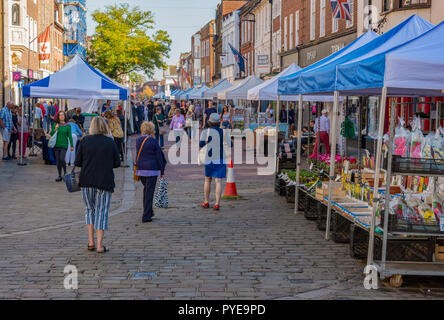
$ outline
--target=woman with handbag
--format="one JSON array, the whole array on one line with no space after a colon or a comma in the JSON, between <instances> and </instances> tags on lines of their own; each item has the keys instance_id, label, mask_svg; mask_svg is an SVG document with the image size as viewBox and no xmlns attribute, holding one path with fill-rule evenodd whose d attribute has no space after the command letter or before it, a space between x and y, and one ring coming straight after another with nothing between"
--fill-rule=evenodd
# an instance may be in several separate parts
<instances>
[{"instance_id":1,"label":"woman with handbag","mask_svg":"<svg viewBox=\"0 0 444 320\"><path fill-rule=\"evenodd\" d=\"M166 122L165 117L162 111L162 107L157 107L156 109L156 113L153 117L153 122L155 126L155 136L157 141L158 141L161 148L163 151L164 143L164 135L167 134L168 129L164 122Z\"/></svg>"},{"instance_id":2,"label":"woman with handbag","mask_svg":"<svg viewBox=\"0 0 444 320\"><path fill-rule=\"evenodd\" d=\"M232 118L231 113L227 105L224 105L220 116L221 118L221 122L220 127L223 129L232 129Z\"/></svg>"},{"instance_id":3,"label":"woman with handbag","mask_svg":"<svg viewBox=\"0 0 444 320\"><path fill-rule=\"evenodd\" d=\"M52 129L50 133L51 138L49 142L49 147L52 147L55 155L58 173L58 178L54 181L59 182L63 180L62 175L62 168L65 176L66 174L66 154L69 146L71 146L70 150L74 151L74 146L71 127L66 121L66 113L63 111L59 111L55 119L55 124Z\"/></svg>"},{"instance_id":4,"label":"woman with handbag","mask_svg":"<svg viewBox=\"0 0 444 320\"><path fill-rule=\"evenodd\" d=\"M102 117L98 116L92 120L89 131L89 135L83 138L80 142L75 161L75 166L80 167L79 183L82 193L82 197L86 206L85 215L89 239L88 250L93 251L97 248L97 254L109 251L103 244L104 231L108 230L109 211L111 202L111 197L115 187L114 176L113 169L120 167L119 153L117 147L112 138L108 138L109 129L105 121ZM97 234L97 247L95 247L94 235L95 229Z\"/></svg>"},{"instance_id":5,"label":"woman with handbag","mask_svg":"<svg viewBox=\"0 0 444 320\"><path fill-rule=\"evenodd\" d=\"M135 181L141 181L144 187L143 196L143 212L142 221L143 223L152 222L152 217L154 216L153 207L153 201L157 179L158 177L163 178L166 164L166 159L157 141L154 137L155 133L155 125L151 122L142 122L141 129L142 136L136 139L136 145L137 154L136 163L134 168L135 172Z\"/></svg>"},{"instance_id":6,"label":"woman with handbag","mask_svg":"<svg viewBox=\"0 0 444 320\"><path fill-rule=\"evenodd\" d=\"M186 114L186 120L185 127L189 137L191 140L192 123L195 119L194 106L192 105L190 105Z\"/></svg>"},{"instance_id":7,"label":"woman with handbag","mask_svg":"<svg viewBox=\"0 0 444 320\"><path fill-rule=\"evenodd\" d=\"M207 209L210 207L209 202L212 180L214 177L216 186L215 195L216 200L213 208L216 212L220 210L220 201L222 193L222 179L226 178L227 167L224 152L224 133L220 126L220 115L216 113L212 113L208 120L208 128L205 129L202 136L206 137L204 141L200 141L201 152L204 151L210 160L205 159L205 173L204 196L204 202L201 202L201 208ZM209 150L206 149L208 144L212 142L213 138L218 138L218 146L214 147L212 143L212 148Z\"/></svg>"}]
</instances>

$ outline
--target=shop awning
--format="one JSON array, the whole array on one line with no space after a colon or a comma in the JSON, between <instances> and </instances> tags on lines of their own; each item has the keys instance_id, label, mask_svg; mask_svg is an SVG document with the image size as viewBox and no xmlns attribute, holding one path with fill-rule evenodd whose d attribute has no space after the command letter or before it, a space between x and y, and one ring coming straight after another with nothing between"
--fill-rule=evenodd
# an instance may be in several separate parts
<instances>
[{"instance_id":1,"label":"shop awning","mask_svg":"<svg viewBox=\"0 0 444 320\"><path fill-rule=\"evenodd\" d=\"M201 99L203 98L203 94L210 89L205 85L203 85L203 86L199 88L193 93L189 95L189 99Z\"/></svg>"},{"instance_id":2,"label":"shop awning","mask_svg":"<svg viewBox=\"0 0 444 320\"><path fill-rule=\"evenodd\" d=\"M249 90L264 82L264 81L257 77L253 75L246 78L241 81L236 85L222 92L218 93L218 99L222 100L231 99L247 99L248 91Z\"/></svg>"},{"instance_id":3,"label":"shop awning","mask_svg":"<svg viewBox=\"0 0 444 320\"><path fill-rule=\"evenodd\" d=\"M127 100L131 90L114 81L95 68L91 66L79 56L77 54L68 64L58 71L48 77L23 87L23 97L48 98L71 99L82 99Z\"/></svg>"}]
</instances>

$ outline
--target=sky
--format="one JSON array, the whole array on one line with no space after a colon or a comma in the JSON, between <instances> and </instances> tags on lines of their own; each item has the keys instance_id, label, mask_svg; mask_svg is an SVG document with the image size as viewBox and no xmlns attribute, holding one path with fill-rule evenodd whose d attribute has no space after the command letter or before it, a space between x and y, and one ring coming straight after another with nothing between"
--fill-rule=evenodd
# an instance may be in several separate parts
<instances>
[{"instance_id":1,"label":"sky","mask_svg":"<svg viewBox=\"0 0 444 320\"><path fill-rule=\"evenodd\" d=\"M108 5L112 5L125 2L133 6L137 6L144 10L148 10L152 11L157 28L167 31L172 41L170 54L170 58L166 59L167 65L176 65L182 52L187 52L191 50L191 36L201 29L206 23L215 18L216 7L220 0L165 0L161 1L157 0L127 0L123 1L109 0L87 0L87 21L88 35L94 34L95 25L91 15L97 9L103 9ZM158 79L162 79L162 70L157 70L154 76Z\"/></svg>"}]
</instances>

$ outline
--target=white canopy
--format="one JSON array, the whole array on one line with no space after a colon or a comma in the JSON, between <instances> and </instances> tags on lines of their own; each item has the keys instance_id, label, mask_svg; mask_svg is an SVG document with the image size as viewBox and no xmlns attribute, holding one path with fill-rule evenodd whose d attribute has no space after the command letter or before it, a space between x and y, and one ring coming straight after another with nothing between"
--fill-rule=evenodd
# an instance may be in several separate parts
<instances>
[{"instance_id":1,"label":"white canopy","mask_svg":"<svg viewBox=\"0 0 444 320\"><path fill-rule=\"evenodd\" d=\"M226 90L232 86L230 82L226 79L223 79L223 80L213 87L204 92L203 97L206 99L212 99L217 98L217 94L222 91Z\"/></svg>"},{"instance_id":2,"label":"white canopy","mask_svg":"<svg viewBox=\"0 0 444 320\"><path fill-rule=\"evenodd\" d=\"M130 89L123 86L111 79L98 70L95 69L83 60L80 56L76 55L66 66L48 77L23 87L23 97L51 98L68 99L88 99L121 100L127 100L130 93Z\"/></svg>"},{"instance_id":3,"label":"white canopy","mask_svg":"<svg viewBox=\"0 0 444 320\"><path fill-rule=\"evenodd\" d=\"M222 100L231 99L247 99L248 91L249 90L254 87L264 82L264 81L257 77L253 75L242 80L238 85L218 94L218 98Z\"/></svg>"},{"instance_id":4,"label":"white canopy","mask_svg":"<svg viewBox=\"0 0 444 320\"><path fill-rule=\"evenodd\" d=\"M282 77L293 74L303 69L295 64L291 64L290 66L274 77L257 86L252 88L253 89L248 90L248 100L253 100L278 101L278 90L279 79ZM303 96L303 101L310 101L329 102L333 101L333 96L323 96ZM298 101L300 96L296 95L283 95L279 97L280 101Z\"/></svg>"},{"instance_id":5,"label":"white canopy","mask_svg":"<svg viewBox=\"0 0 444 320\"><path fill-rule=\"evenodd\" d=\"M228 91L237 87L241 84L243 80L235 80L234 82L230 84L231 83L227 82L231 85L229 86L224 88L224 89L217 91L216 97L220 100L225 100L227 99L226 94Z\"/></svg>"}]
</instances>

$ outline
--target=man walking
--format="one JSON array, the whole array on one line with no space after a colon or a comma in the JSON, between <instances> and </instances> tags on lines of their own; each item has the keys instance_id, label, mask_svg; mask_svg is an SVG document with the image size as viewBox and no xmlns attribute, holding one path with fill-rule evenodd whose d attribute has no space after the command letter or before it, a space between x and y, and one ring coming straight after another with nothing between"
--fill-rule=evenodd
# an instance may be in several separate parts
<instances>
[{"instance_id":1,"label":"man walking","mask_svg":"<svg viewBox=\"0 0 444 320\"><path fill-rule=\"evenodd\" d=\"M57 113L57 109L54 107L52 102L50 101L48 105L48 124L49 128L48 128L47 132L50 132L51 131L54 124L56 115Z\"/></svg>"},{"instance_id":2,"label":"man walking","mask_svg":"<svg viewBox=\"0 0 444 320\"><path fill-rule=\"evenodd\" d=\"M211 101L208 101L208 106L205 110L205 113L203 117L203 126L206 128L208 125L208 120L211 114L216 113L217 113L217 111L215 107L213 107L213 101L209 100Z\"/></svg>"},{"instance_id":3,"label":"man walking","mask_svg":"<svg viewBox=\"0 0 444 320\"><path fill-rule=\"evenodd\" d=\"M7 161L11 160L13 159L8 156L8 145L10 141L10 138L12 133L16 133L17 131L13 124L12 117L12 113L11 111L14 106L13 102L9 101L6 106L1 109L0 114L0 127L2 135L3 143L3 156L2 160Z\"/></svg>"},{"instance_id":4,"label":"man walking","mask_svg":"<svg viewBox=\"0 0 444 320\"><path fill-rule=\"evenodd\" d=\"M316 158L317 158L317 152L319 143L323 143L325 147L327 155L328 154L330 154L330 144L329 139L330 125L330 121L328 117L328 110L323 109L322 114L321 118L316 119L315 124L316 142L312 156Z\"/></svg>"}]
</instances>

